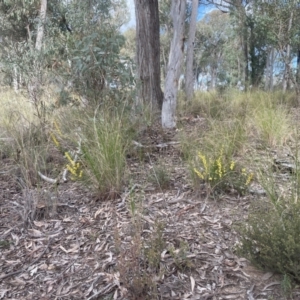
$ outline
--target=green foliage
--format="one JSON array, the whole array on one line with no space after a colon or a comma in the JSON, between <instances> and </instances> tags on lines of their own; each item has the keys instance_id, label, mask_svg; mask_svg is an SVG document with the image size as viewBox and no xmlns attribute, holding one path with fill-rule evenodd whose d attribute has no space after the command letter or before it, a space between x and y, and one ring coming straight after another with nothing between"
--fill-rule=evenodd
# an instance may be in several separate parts
<instances>
[{"instance_id":1,"label":"green foliage","mask_svg":"<svg viewBox=\"0 0 300 300\"><path fill-rule=\"evenodd\" d=\"M119 33L120 20L124 21L123 17L118 19L121 13L126 13L120 8L124 4L122 0L100 2L94 1L92 8L90 3L79 1L70 4L69 13L69 17L73 27L75 28L74 33L68 37L67 44L68 49L67 58L71 63L70 66L65 66L66 77L73 82L73 86L77 93L92 100L96 103L103 102L107 99L112 100L113 98L120 100L125 89L129 87L132 82L132 76L130 66L132 62L125 56L120 56L120 51L125 42L124 36ZM109 98L104 96L110 93Z\"/></svg>"},{"instance_id":2,"label":"green foliage","mask_svg":"<svg viewBox=\"0 0 300 300\"><path fill-rule=\"evenodd\" d=\"M163 223L159 222L155 222L154 227L154 229L149 239L147 241L145 246L144 244L144 252L145 258L146 258L150 268L156 271L159 270L161 257L161 253L162 253L166 246L166 243L163 237L163 233L165 226Z\"/></svg>"},{"instance_id":3,"label":"green foliage","mask_svg":"<svg viewBox=\"0 0 300 300\"><path fill-rule=\"evenodd\" d=\"M228 120L229 116L232 118L240 118L244 117L247 113L248 105L249 100L245 94L232 89L227 89L225 93L219 93L215 91L207 92L203 92L197 91L192 101L188 103L181 104L181 108L184 112L192 115L197 116L197 115L207 117L208 119L221 120Z\"/></svg>"},{"instance_id":4,"label":"green foliage","mask_svg":"<svg viewBox=\"0 0 300 300\"><path fill-rule=\"evenodd\" d=\"M300 226L300 217L299 219L300 208L299 203L288 203L288 205L283 205L281 202L274 206L269 202L256 204L251 213L246 225L241 230L242 253L248 257L253 263L265 269L271 270L283 274L287 274L293 279L299 281L300 279L299 257L300 245L300 234L299 230Z\"/></svg>"},{"instance_id":5,"label":"green foliage","mask_svg":"<svg viewBox=\"0 0 300 300\"><path fill-rule=\"evenodd\" d=\"M281 285L284 295L288 297L291 295L293 285L292 284L290 277L286 274L283 275L283 281L282 279Z\"/></svg>"},{"instance_id":6,"label":"green foliage","mask_svg":"<svg viewBox=\"0 0 300 300\"><path fill-rule=\"evenodd\" d=\"M300 282L300 262L299 258L300 248L300 220L299 216L300 212L299 191L299 165L296 171L289 179L290 186L288 192L280 193L281 187L276 179L276 174L271 173L271 170L267 170L259 176L259 181L267 193L267 198L252 203L247 223L239 224L238 230L241 235L241 243L240 250L242 254L249 258L252 263L264 269L274 271L284 275L283 286L286 293L290 293L291 285L289 278L294 281Z\"/></svg>"},{"instance_id":7,"label":"green foliage","mask_svg":"<svg viewBox=\"0 0 300 300\"><path fill-rule=\"evenodd\" d=\"M33 97L36 112L44 120L49 107L42 99L47 84L54 84L54 88L61 97L57 104L62 105L70 104L71 100L68 94L74 92L90 102L99 103L108 100L120 101L131 85L133 79L130 68L132 62L126 57L120 55L120 50L124 43L124 38L118 30L125 20L126 10L123 0L91 1L82 1L78 0L69 2L48 1L46 22L42 47L41 51L36 51L35 46L36 31L39 20L38 15L40 7L40 1L23 1L17 6L10 1L0 4L0 16L2 12L4 22L7 26L9 34L4 34L4 39L1 46L3 61L2 69L5 73L6 82L11 84L13 80L21 86L31 87L37 82L34 98L30 93L31 101ZM67 23L72 27L72 34L61 27ZM20 35L17 31L19 27L26 31Z\"/></svg>"},{"instance_id":8,"label":"green foliage","mask_svg":"<svg viewBox=\"0 0 300 300\"><path fill-rule=\"evenodd\" d=\"M238 41L238 35L234 32L229 15L216 10L206 14L202 20L198 22L195 43L195 47L197 50L195 54L194 63L198 69L204 70L205 73L214 72L218 81L226 84L226 86L235 86L240 79L240 75L238 70L240 62L243 60L241 48ZM213 82L209 81L207 86L214 89Z\"/></svg>"}]
</instances>

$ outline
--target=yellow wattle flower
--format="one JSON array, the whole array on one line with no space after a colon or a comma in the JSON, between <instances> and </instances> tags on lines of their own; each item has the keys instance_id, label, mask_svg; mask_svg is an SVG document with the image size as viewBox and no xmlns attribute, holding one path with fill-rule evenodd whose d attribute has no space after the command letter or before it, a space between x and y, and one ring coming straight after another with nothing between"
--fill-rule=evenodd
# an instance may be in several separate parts
<instances>
[{"instance_id":1,"label":"yellow wattle flower","mask_svg":"<svg viewBox=\"0 0 300 300\"><path fill-rule=\"evenodd\" d=\"M59 143L56 138L54 134L52 133L50 133L50 135L56 147L59 147Z\"/></svg>"},{"instance_id":2,"label":"yellow wattle flower","mask_svg":"<svg viewBox=\"0 0 300 300\"><path fill-rule=\"evenodd\" d=\"M249 185L253 178L253 173L250 173L247 178L245 185Z\"/></svg>"},{"instance_id":3,"label":"yellow wattle flower","mask_svg":"<svg viewBox=\"0 0 300 300\"><path fill-rule=\"evenodd\" d=\"M74 160L73 160L68 152L65 152L65 156L71 164L73 168L74 166L75 168L75 164Z\"/></svg>"},{"instance_id":4,"label":"yellow wattle flower","mask_svg":"<svg viewBox=\"0 0 300 300\"><path fill-rule=\"evenodd\" d=\"M54 121L54 125L59 135L62 136L62 133L56 121Z\"/></svg>"},{"instance_id":5,"label":"yellow wattle flower","mask_svg":"<svg viewBox=\"0 0 300 300\"><path fill-rule=\"evenodd\" d=\"M204 175L195 168L194 169L195 174L196 173L199 178L204 179Z\"/></svg>"},{"instance_id":6,"label":"yellow wattle flower","mask_svg":"<svg viewBox=\"0 0 300 300\"><path fill-rule=\"evenodd\" d=\"M217 173L219 177L220 178L221 178L223 174L222 170L222 166L221 157L220 157L216 160L217 168Z\"/></svg>"}]
</instances>

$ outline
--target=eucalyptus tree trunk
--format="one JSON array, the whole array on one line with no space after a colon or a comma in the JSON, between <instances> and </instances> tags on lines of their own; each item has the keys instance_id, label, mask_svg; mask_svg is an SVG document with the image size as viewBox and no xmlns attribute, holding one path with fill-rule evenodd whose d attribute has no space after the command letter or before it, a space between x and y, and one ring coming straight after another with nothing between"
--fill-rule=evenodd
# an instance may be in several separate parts
<instances>
[{"instance_id":1,"label":"eucalyptus tree trunk","mask_svg":"<svg viewBox=\"0 0 300 300\"><path fill-rule=\"evenodd\" d=\"M173 38L171 42L167 74L166 78L165 83L164 99L162 109L162 124L163 128L174 128L176 125L176 107L177 101L178 83L180 75L182 65L184 44L184 30L185 24L186 4L186 0L172 0L171 13L173 24Z\"/></svg>"},{"instance_id":2,"label":"eucalyptus tree trunk","mask_svg":"<svg viewBox=\"0 0 300 300\"><path fill-rule=\"evenodd\" d=\"M41 52L44 35L44 28L46 20L47 4L47 0L41 0L41 4L39 14L39 20L37 28L37 33L36 38L35 49L37 57L38 57L34 64L38 64L33 66L33 76L29 81L28 88L29 96L35 107L38 118L43 122L45 117L44 105L41 101L40 97L41 91L41 75L40 73L41 69L39 65L40 64L39 57L39 52Z\"/></svg>"},{"instance_id":3,"label":"eucalyptus tree trunk","mask_svg":"<svg viewBox=\"0 0 300 300\"><path fill-rule=\"evenodd\" d=\"M194 43L195 39L196 27L198 11L198 0L192 0L192 9L188 35L187 46L186 66L185 83L185 88L186 98L189 102L192 99L194 91L194 74L193 69L194 47Z\"/></svg>"},{"instance_id":4,"label":"eucalyptus tree trunk","mask_svg":"<svg viewBox=\"0 0 300 300\"><path fill-rule=\"evenodd\" d=\"M37 51L41 51L43 38L44 36L44 27L46 19L47 4L47 0L41 0L41 4L39 17L39 21L37 31L36 42L35 47Z\"/></svg>"},{"instance_id":5,"label":"eucalyptus tree trunk","mask_svg":"<svg viewBox=\"0 0 300 300\"><path fill-rule=\"evenodd\" d=\"M18 74L19 76L18 70L16 64L14 64L13 67L13 71L12 80L13 88L16 94L17 92L18 94L20 86L19 85L20 81L19 83L19 78Z\"/></svg>"},{"instance_id":6,"label":"eucalyptus tree trunk","mask_svg":"<svg viewBox=\"0 0 300 300\"><path fill-rule=\"evenodd\" d=\"M136 24L136 50L137 76L139 88L138 97L140 101L151 106L154 111L157 107L160 111L162 107L163 95L161 88L160 59L160 36L158 0L135 0Z\"/></svg>"},{"instance_id":7,"label":"eucalyptus tree trunk","mask_svg":"<svg viewBox=\"0 0 300 300\"><path fill-rule=\"evenodd\" d=\"M291 60L291 46L289 42L286 48L285 68L284 72L283 85L283 92L286 92L287 88L288 89L291 73L290 58ZM292 9L290 16L288 27L288 31L287 34L289 35L291 30L294 16L294 12Z\"/></svg>"},{"instance_id":8,"label":"eucalyptus tree trunk","mask_svg":"<svg viewBox=\"0 0 300 300\"><path fill-rule=\"evenodd\" d=\"M266 71L265 86L265 90L268 91L273 91L274 81L274 71L275 53L275 49L272 47L271 47L268 52L267 57Z\"/></svg>"},{"instance_id":9,"label":"eucalyptus tree trunk","mask_svg":"<svg viewBox=\"0 0 300 300\"><path fill-rule=\"evenodd\" d=\"M300 85L300 48L297 52L297 64L296 79L297 85Z\"/></svg>"}]
</instances>

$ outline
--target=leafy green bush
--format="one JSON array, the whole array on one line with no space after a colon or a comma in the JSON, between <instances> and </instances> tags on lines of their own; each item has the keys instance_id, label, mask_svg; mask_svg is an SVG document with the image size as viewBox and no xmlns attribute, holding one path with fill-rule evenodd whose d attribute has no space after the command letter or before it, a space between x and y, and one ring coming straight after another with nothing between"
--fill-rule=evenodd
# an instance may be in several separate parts
<instances>
[{"instance_id":1,"label":"leafy green bush","mask_svg":"<svg viewBox=\"0 0 300 300\"><path fill-rule=\"evenodd\" d=\"M242 237L241 242L242 242L241 251L252 263L265 269L271 270L283 274L287 274L299 282L300 278L300 205L299 203L289 203L289 205L284 205L279 203L275 206L268 201L257 204L255 208L253 207L246 225L243 225L240 231Z\"/></svg>"},{"instance_id":2,"label":"leafy green bush","mask_svg":"<svg viewBox=\"0 0 300 300\"><path fill-rule=\"evenodd\" d=\"M262 268L283 274L298 282L300 281L300 216L299 187L299 169L297 165L295 173L291 175L290 180L284 184L289 186L281 187L276 179L278 174L274 174L269 172L260 176L259 180L267 194L267 198L252 203L247 223L239 224L238 229L241 235L241 244L239 249L242 254L249 258L252 263Z\"/></svg>"}]
</instances>

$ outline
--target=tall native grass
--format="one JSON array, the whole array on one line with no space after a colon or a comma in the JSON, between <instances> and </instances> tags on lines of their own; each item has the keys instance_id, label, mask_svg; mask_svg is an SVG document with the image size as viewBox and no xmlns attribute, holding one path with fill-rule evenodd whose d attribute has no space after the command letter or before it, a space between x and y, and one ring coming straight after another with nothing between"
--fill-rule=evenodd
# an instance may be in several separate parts
<instances>
[{"instance_id":1,"label":"tall native grass","mask_svg":"<svg viewBox=\"0 0 300 300\"><path fill-rule=\"evenodd\" d=\"M13 163L10 169L12 170L12 174L23 187L36 185L38 180L37 172L45 169L47 153L49 144L47 136L45 134L45 127L41 128L41 124L38 118L35 114L34 107L22 93L16 93L12 90L8 88L2 88L0 92L1 101L0 116L0 149L1 157L10 159Z\"/></svg>"},{"instance_id":2,"label":"tall native grass","mask_svg":"<svg viewBox=\"0 0 300 300\"><path fill-rule=\"evenodd\" d=\"M106 199L117 196L120 192L125 181L126 159L126 155L129 143L131 143L131 136L134 132L129 121L129 115L120 109L110 107L100 106L93 109L92 107L84 110L74 108L72 112L63 110L62 112L57 114L56 119L62 132L64 132L65 139L61 142L64 148L68 147L73 149L80 140L80 157L82 172L82 179L83 183L88 184L100 199Z\"/></svg>"},{"instance_id":3,"label":"tall native grass","mask_svg":"<svg viewBox=\"0 0 300 300\"><path fill-rule=\"evenodd\" d=\"M249 122L255 133L254 134L258 137L261 142L263 146L273 147L280 146L284 145L291 137L293 133L292 125L291 120L292 118L285 107L279 106L275 107L263 105L256 110L252 112L252 116L250 117Z\"/></svg>"},{"instance_id":4,"label":"tall native grass","mask_svg":"<svg viewBox=\"0 0 300 300\"><path fill-rule=\"evenodd\" d=\"M81 141L81 159L83 167L83 177L87 183L91 185L97 193L99 198L103 199L115 197L121 192L122 185L125 181L126 155L127 148L131 140L127 135L129 131L129 125L128 118L123 114L114 109L98 107L92 114L88 112L82 114L77 121L77 134Z\"/></svg>"}]
</instances>

